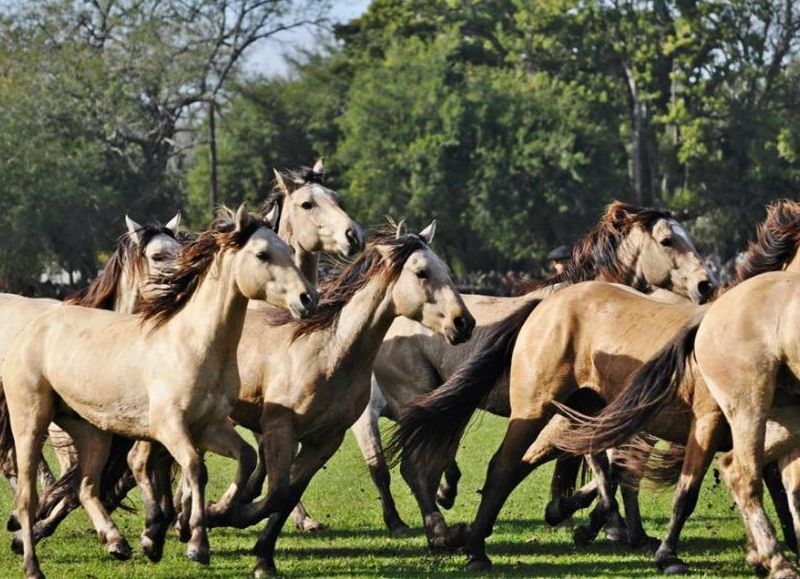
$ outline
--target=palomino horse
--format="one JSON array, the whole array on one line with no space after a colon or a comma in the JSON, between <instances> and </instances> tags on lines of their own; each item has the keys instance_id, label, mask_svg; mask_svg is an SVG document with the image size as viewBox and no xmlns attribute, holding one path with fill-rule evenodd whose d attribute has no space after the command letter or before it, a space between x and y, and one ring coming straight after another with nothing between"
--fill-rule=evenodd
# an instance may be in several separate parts
<instances>
[{"instance_id":1,"label":"palomino horse","mask_svg":"<svg viewBox=\"0 0 800 579\"><path fill-rule=\"evenodd\" d=\"M176 238L181 214L177 214L164 227L157 224L141 226L126 215L125 219L127 231L118 241L114 252L105 265L102 274L84 289L68 298L67 303L89 307L115 310L121 313L132 313L143 288L143 283L150 275L159 273L173 261L180 245ZM0 365L14 340L33 319L45 311L62 304L57 300L38 298L29 298L8 294L0 294ZM69 465L69 440L65 444L58 444L55 449L64 471ZM16 485L16 471L11 457L5 457L3 472L14 488ZM42 461L41 466L43 471L47 470L46 462Z\"/></svg>"},{"instance_id":2,"label":"palomino horse","mask_svg":"<svg viewBox=\"0 0 800 579\"><path fill-rule=\"evenodd\" d=\"M290 171L275 171L275 186L263 205L263 213L278 211L277 234L294 249L294 262L311 284L317 286L319 253L337 254L344 258L352 257L364 249L364 234L362 228L344 211L339 194L323 185L324 167L320 159L310 168L304 167ZM160 480L150 480L150 476L164 475L162 469L155 469L148 463L159 458L153 455L152 443L142 441L136 444L129 458L132 471L137 473L142 493L149 512L149 524L142 537L148 556L157 560L161 555L160 549L152 548L162 541L152 539L160 534L161 520L172 518L172 507L158 509L158 504L166 504L167 486L171 485L171 478L162 476ZM261 459L242 495L242 501L250 501L259 494L266 476L266 469L263 458L263 443L256 432ZM324 527L309 516L301 502L291 514L297 528L307 532L318 531ZM181 538L186 539L190 496L182 492L184 484L175 501L183 505L177 526ZM117 494L116 501L121 501L132 486L130 479Z\"/></svg>"},{"instance_id":3,"label":"palomino horse","mask_svg":"<svg viewBox=\"0 0 800 579\"><path fill-rule=\"evenodd\" d=\"M575 245L572 258L562 274L554 276L529 294L516 298L501 298L485 296L464 296L478 323L476 339L467 344L453 348L412 322L400 319L394 323L376 359L370 404L353 429L381 497L384 519L392 534L403 534L408 528L396 510L390 490L389 472L381 448L378 420L381 415L397 420L416 398L429 394L450 378L465 361L485 347L483 336L520 308L539 301L561 287L592 279L600 279L632 286L649 293L659 289L666 289L697 302L704 301L712 288L700 258L682 226L667 213L639 208L617 202L610 205L598 226ZM421 510L430 546L435 549L451 547L451 541L458 541L459 528L449 531L436 502L448 509L454 501L459 470L452 455L440 447L435 461L402 460L401 473L413 491ZM494 388L482 407L493 413L508 417L509 410L507 374L501 374ZM443 469L446 481L436 492Z\"/></svg>"},{"instance_id":4,"label":"palomino horse","mask_svg":"<svg viewBox=\"0 0 800 579\"><path fill-rule=\"evenodd\" d=\"M179 212L164 226L156 224L142 226L127 216L125 218L127 232L118 240L116 248L104 267L102 273L85 288L64 300L69 304L93 308L109 309L126 314L133 313L138 302L147 290L147 281L151 276L163 274L172 264L181 246L177 237L181 218ZM2 338L0 342L0 363L3 359L12 342L36 316L60 303L52 300L21 298L17 296L0 296L0 313ZM75 489L53 484L46 488L46 497L38 514L34 536L37 541L43 537L52 534L60 522L80 504ZM54 443L53 447L63 473L70 472L76 461L75 450L68 435L55 424L51 424L49 433ZM17 535L12 543L14 550L22 553L21 537ZM9 528L17 529L16 520L9 520ZM12 471L6 468L6 476L10 476ZM47 466L43 459L39 467Z\"/></svg>"},{"instance_id":5,"label":"palomino horse","mask_svg":"<svg viewBox=\"0 0 800 579\"><path fill-rule=\"evenodd\" d=\"M675 414L680 407L685 411L684 400L691 400L691 424L686 425L691 436L685 437L683 427L677 429L667 440L686 446L676 446L667 465L662 465L653 473L659 482L672 482L680 470L668 532L655 555L658 567L669 572L683 572L687 567L677 556L677 545L680 532L695 506L702 481L715 452L729 445L730 431L722 411L711 396L702 373L698 371L690 355L698 326L705 323L704 318L698 318L687 326L631 378L630 386L599 415L593 419L577 417L586 424L561 437L559 446L572 452L616 447L641 430L651 431L650 421L664 413ZM782 269L791 272L800 272L800 203L782 202L771 207L767 220L760 230L758 242L751 247L737 273L735 284L762 273ZM795 538L800 532L800 522L796 492L789 492L790 521L781 520L787 538ZM787 491L795 491L799 465L782 459L781 464ZM780 424L777 417L770 417L768 431L779 432L788 428ZM775 488L769 488L775 500Z\"/></svg>"},{"instance_id":6,"label":"palomino horse","mask_svg":"<svg viewBox=\"0 0 800 579\"><path fill-rule=\"evenodd\" d=\"M7 407L0 445L4 452L14 443L19 471L16 507L24 548L24 568L27 576L41 577L33 539L33 520L37 498L35 472L45 430L52 419L73 438L80 461L80 500L110 554L128 557L131 550L107 513L97 493L100 474L110 451L112 433L127 437L160 441L178 462L190 481L193 498L191 524L192 536L186 553L190 559L207 564L209 560L204 493L206 470L196 448L210 448L224 455L240 458L253 451L235 432L227 417L240 389L236 354L249 299L262 299L304 318L316 307L316 294L292 262L290 250L264 222L249 215L243 205L232 219L217 219L214 228L182 247L173 271L153 279L162 288L143 299L140 317L72 306L58 307L37 317L14 342L3 367L4 394Z\"/></svg>"},{"instance_id":7,"label":"palomino horse","mask_svg":"<svg viewBox=\"0 0 800 579\"><path fill-rule=\"evenodd\" d=\"M405 233L404 227L373 240L364 254L334 278L323 283L321 303L316 314L301 322L289 322L286 317L267 311L249 310L238 355L243 387L232 416L238 423L263 434L269 468L268 495L255 503L240 505L226 516L210 517L211 524L244 527L270 516L256 547L258 558L257 574L275 572L274 547L284 522L316 472L340 446L346 431L363 411L369 398L371 367L382 340L394 320L400 316L415 320L455 344L468 340L475 323L452 282L447 266L427 247L435 232L433 224L417 235ZM295 457L295 444L301 443L300 453Z\"/></svg>"},{"instance_id":8,"label":"palomino horse","mask_svg":"<svg viewBox=\"0 0 800 579\"><path fill-rule=\"evenodd\" d=\"M688 305L671 305L658 303L624 287L596 282L588 282L561 291L543 301L526 320L516 339L511 365L510 385L511 419L503 442L490 464L479 510L468 536L466 546L471 568L484 569L491 564L485 553L485 541L507 496L532 469L555 455L554 441L563 441L567 422L563 417L552 421L558 403L572 402L586 390L595 390L603 400L612 400L623 390L631 375L687 323L700 319L706 309ZM488 349L475 357L442 389L420 402L401 422L397 445L405 453L417 453L420 461L429 458L457 440L477 402L466 405L463 400L479 401L492 387L488 380L501 371L495 365L505 351ZM679 420L688 415L689 406L679 405L655 421L648 432L685 442L689 427L688 420ZM638 515L638 502L625 500L631 543L647 540ZM595 452L609 445L582 447L580 451ZM436 421L442 416L448 416L448 422Z\"/></svg>"}]
</instances>

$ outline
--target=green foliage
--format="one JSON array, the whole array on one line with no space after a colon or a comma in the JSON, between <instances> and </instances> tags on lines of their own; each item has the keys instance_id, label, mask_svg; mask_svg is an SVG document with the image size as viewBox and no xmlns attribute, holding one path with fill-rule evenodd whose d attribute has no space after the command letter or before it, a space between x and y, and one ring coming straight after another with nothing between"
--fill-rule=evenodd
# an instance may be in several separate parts
<instances>
[{"instance_id":1,"label":"green foliage","mask_svg":"<svg viewBox=\"0 0 800 579\"><path fill-rule=\"evenodd\" d=\"M619 2L564 0L375 0L360 18L335 26L335 39L297 56L287 79L237 76L237 59L270 21L280 28L309 3L200 0L176 2L100 3L45 0L49 10L17 10L1 23L0 94L6 107L0 113L4 181L0 186L4 228L0 277L22 281L52 262L91 272L97 252L109 246L125 209L142 219L166 215L182 203L194 228L202 227L213 209L207 106L215 103L218 202L261 204L276 165L293 167L325 156L331 185L342 193L357 219L374 226L390 215L422 226L434 217L441 222L438 247L457 270L533 268L551 246L572 241L593 224L604 203L614 198L677 210L706 249L726 258L743 247L769 200L796 196L800 185L800 65L800 9L792 2L629 0ZM240 34L216 44L214 31L229 24L219 6L247 10Z\"/></svg>"}]
</instances>

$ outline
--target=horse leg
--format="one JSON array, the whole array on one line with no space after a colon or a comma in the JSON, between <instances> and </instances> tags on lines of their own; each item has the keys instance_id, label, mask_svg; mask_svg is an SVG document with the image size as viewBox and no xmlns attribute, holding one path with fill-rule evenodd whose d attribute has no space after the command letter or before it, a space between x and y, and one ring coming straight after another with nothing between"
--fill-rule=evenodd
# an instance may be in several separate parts
<instances>
[{"instance_id":1,"label":"horse leg","mask_svg":"<svg viewBox=\"0 0 800 579\"><path fill-rule=\"evenodd\" d=\"M437 490L436 497L436 501L442 508L449 509L453 507L457 493L458 483L462 475L455 459L445 468L444 477Z\"/></svg>"},{"instance_id":2,"label":"horse leg","mask_svg":"<svg viewBox=\"0 0 800 579\"><path fill-rule=\"evenodd\" d=\"M99 495L103 468L109 457L112 439L112 435L81 419L62 419L59 424L69 433L73 440L77 451L80 476L79 493L80 502L93 524L101 543L105 545L108 552L117 559L126 560L132 556L131 548L116 526L103 505Z\"/></svg>"},{"instance_id":3,"label":"horse leg","mask_svg":"<svg viewBox=\"0 0 800 579\"><path fill-rule=\"evenodd\" d=\"M46 429L52 414L52 397L38 397L33 405L27 396L24 401L25 406L19 407L30 409L13 412L11 407L3 410L8 413L14 438L14 442L17 464L17 484L15 502L16 518L19 524L24 557L22 562L26 578L43 578L36 553L33 529L38 498L36 477L39 459L42 451Z\"/></svg>"},{"instance_id":4,"label":"horse leg","mask_svg":"<svg viewBox=\"0 0 800 579\"><path fill-rule=\"evenodd\" d=\"M409 527L402 519L397 509L391 491L391 474L384 458L379 427L379 416L386 403L373 376L372 381L372 392L370 401L362 414L351 428L363 457L368 467L372 480L378 491L382 509L384 522L392 537L404 536L409 533Z\"/></svg>"},{"instance_id":5,"label":"horse leg","mask_svg":"<svg viewBox=\"0 0 800 579\"><path fill-rule=\"evenodd\" d=\"M466 528L463 524L448 526L436 502L436 491L444 469L442 464L446 465L454 460L449 449L442 450L441 462L433 463L423 463L417 457L404 455L401 461L400 470L403 478L410 488L416 500L422 515L429 548L433 552L450 552L463 546Z\"/></svg>"},{"instance_id":6,"label":"horse leg","mask_svg":"<svg viewBox=\"0 0 800 579\"><path fill-rule=\"evenodd\" d=\"M674 495L671 515L666 535L655 554L656 566L665 574L680 574L688 572L688 567L677 555L679 537L684 525L695 508L702 482L719 444L720 428L724 418L718 410L701 417L693 419L690 430L679 480Z\"/></svg>"},{"instance_id":7,"label":"horse leg","mask_svg":"<svg viewBox=\"0 0 800 579\"><path fill-rule=\"evenodd\" d=\"M210 553L207 533L205 499L205 488L207 481L207 471L201 455L197 451L193 441L180 416L174 416L152 421L157 425L157 438L177 462L181 468L190 488L189 525L190 536L187 546L186 554L190 560L203 564L208 564L210 560Z\"/></svg>"},{"instance_id":8,"label":"horse leg","mask_svg":"<svg viewBox=\"0 0 800 579\"><path fill-rule=\"evenodd\" d=\"M251 502L260 494L267 476L266 459L266 449L263 436L260 433L252 432L258 444L258 462L245 487L240 496L239 502L244 503ZM325 525L313 519L309 514L302 503L300 501L291 514L291 516L297 529L308 533L314 533L325 529Z\"/></svg>"},{"instance_id":9,"label":"horse leg","mask_svg":"<svg viewBox=\"0 0 800 579\"><path fill-rule=\"evenodd\" d=\"M583 461L582 457L570 455L557 456L555 468L551 480L551 498L545 509L545 521L551 526L557 526L563 524L571 527L571 517L576 511L587 507L593 502L597 495L597 484L595 480L590 481L580 489L575 490L575 484L579 475L581 465Z\"/></svg>"},{"instance_id":10,"label":"horse leg","mask_svg":"<svg viewBox=\"0 0 800 579\"><path fill-rule=\"evenodd\" d=\"M777 462L771 462L763 468L762 477L769 493L777 514L784 538L784 542L791 551L798 554L798 547L796 529L794 521L794 512L787 494L791 487L783 482L783 469ZM791 472L787 472L791 485L792 477Z\"/></svg>"},{"instance_id":11,"label":"horse leg","mask_svg":"<svg viewBox=\"0 0 800 579\"><path fill-rule=\"evenodd\" d=\"M486 481L483 488L479 510L467 536L465 551L469 558L468 569L472 571L487 571L491 566L491 562L485 551L485 539L491 535L494 524L501 509L509 495L516 487L533 469L534 465L527 452L539 433L546 424L548 416L542 416L532 419L513 419L509 422L505 436L498 450L489 463Z\"/></svg>"},{"instance_id":12,"label":"horse leg","mask_svg":"<svg viewBox=\"0 0 800 579\"><path fill-rule=\"evenodd\" d=\"M721 473L738 506L748 528L758 561L753 560L752 555L748 557L749 564L760 563L775 577L797 577L777 541L774 530L763 508L761 477L764 450L765 428L766 417L759 417L755 420L745 412L728 415L733 439L733 452L724 456L720 462ZM751 409L759 406L751 404Z\"/></svg>"},{"instance_id":13,"label":"horse leg","mask_svg":"<svg viewBox=\"0 0 800 579\"><path fill-rule=\"evenodd\" d=\"M583 524L576 527L573 533L573 539L576 545L585 546L595 539L600 530L610 521L615 518L614 527L625 526L621 522L617 503L614 497L616 487L611 480L611 468L606 452L584 457L592 470L597 489L598 505L590 514L589 524Z\"/></svg>"},{"instance_id":14,"label":"horse leg","mask_svg":"<svg viewBox=\"0 0 800 579\"><path fill-rule=\"evenodd\" d=\"M236 510L240 503L241 494L247 484L256 465L257 460L256 453L252 448L236 431L230 419L219 423L212 424L204 429L199 438L199 446L220 455L234 459L239 463L234 481L219 500L209 504L207 513L209 526L222 526Z\"/></svg>"},{"instance_id":15,"label":"horse leg","mask_svg":"<svg viewBox=\"0 0 800 579\"><path fill-rule=\"evenodd\" d=\"M258 460L256 466L240 496L241 502L250 502L256 499L261 492L267 476L267 472L265 458L265 446L264 439L261 433L256 432L252 432L257 445Z\"/></svg>"},{"instance_id":16,"label":"horse leg","mask_svg":"<svg viewBox=\"0 0 800 579\"><path fill-rule=\"evenodd\" d=\"M163 503L161 495L165 489L157 489L158 485L154 482L159 466L155 449L152 443L144 441L138 441L131 449L128 455L128 464L140 490L146 513L145 528L140 537L140 544L144 553L151 561L156 562L160 561L163 554L163 548L171 513L163 511Z\"/></svg>"},{"instance_id":17,"label":"horse leg","mask_svg":"<svg viewBox=\"0 0 800 579\"><path fill-rule=\"evenodd\" d=\"M282 504L275 512L271 513L264 529L261 533L254 549L256 555L258 559L254 573L254 577L276 576L277 571L274 559L275 546L283 526L292 510L298 502L313 477L339 448L344 438L344 430L325 438L324 443L304 442L300 451L291 469L291 477L281 476L280 478L286 486L283 490L270 485L274 492L285 498ZM270 463L269 468L271 478L275 471Z\"/></svg>"},{"instance_id":18,"label":"horse leg","mask_svg":"<svg viewBox=\"0 0 800 579\"><path fill-rule=\"evenodd\" d=\"M785 489L791 514L792 522L791 536L796 537L800 537L800 459L800 449L796 449L778 459L778 465L782 480L782 485ZM797 556L797 544L796 543L790 547ZM783 535L788 536L785 529Z\"/></svg>"}]
</instances>

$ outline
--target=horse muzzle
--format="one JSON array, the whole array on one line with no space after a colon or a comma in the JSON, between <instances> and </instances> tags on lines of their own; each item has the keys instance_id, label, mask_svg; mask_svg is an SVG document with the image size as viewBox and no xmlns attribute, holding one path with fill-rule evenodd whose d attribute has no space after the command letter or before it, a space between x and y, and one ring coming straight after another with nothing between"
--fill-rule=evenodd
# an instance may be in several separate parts
<instances>
[{"instance_id":1,"label":"horse muzzle","mask_svg":"<svg viewBox=\"0 0 800 579\"><path fill-rule=\"evenodd\" d=\"M471 314L465 313L464 315L460 315L453 318L452 327L447 333L447 339L451 345L457 345L468 341L471 337L476 324L474 319Z\"/></svg>"}]
</instances>

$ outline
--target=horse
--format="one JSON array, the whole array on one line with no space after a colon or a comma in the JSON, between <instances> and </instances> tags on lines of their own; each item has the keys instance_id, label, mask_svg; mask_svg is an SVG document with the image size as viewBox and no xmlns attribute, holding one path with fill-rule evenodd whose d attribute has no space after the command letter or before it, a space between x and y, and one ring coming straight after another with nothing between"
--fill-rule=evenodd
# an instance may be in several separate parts
<instances>
[{"instance_id":1,"label":"horse","mask_svg":"<svg viewBox=\"0 0 800 579\"><path fill-rule=\"evenodd\" d=\"M587 282L563 290L540 302L517 332L511 356L510 379L511 419L503 442L490 463L478 513L466 539L466 549L471 569L487 569L492 565L485 552L485 541L507 496L532 469L556 455L556 443L563 442L568 424L565 419L551 421L559 404L577 403L574 398L593 391L603 400L612 400L623 390L632 374L686 325L702 318L706 307L658 303L625 287L598 282ZM429 459L458 440L473 410L490 389L492 380L508 363L505 343L474 356L441 390L418 402L402 419L393 444L403 454L416 453L419 461ZM647 431L685 440L688 433L688 407L679 405L659 418ZM649 540L641 526L637 503L624 496L631 542L648 544ZM597 452L610 446L584 446L571 452ZM445 422L435 422L445 414L450 418Z\"/></svg>"},{"instance_id":2,"label":"horse","mask_svg":"<svg viewBox=\"0 0 800 579\"><path fill-rule=\"evenodd\" d=\"M371 367L382 340L394 320L400 315L417 321L456 345L470 338L475 323L450 278L448 267L428 248L435 231L435 222L418 234L409 234L402 223L391 233L378 236L369 245L364 254L335 277L323 283L321 302L315 315L296 323L273 311L249 310L238 355L243 385L231 416L237 423L262 434L269 468L268 491L265 498L222 513L209 510L209 524L247 527L269 516L269 520L255 548L259 558L256 574L275 573L274 546L284 522L316 472L340 446L345 433L363 411L369 398ZM301 451L295 456L295 444L300 443Z\"/></svg>"},{"instance_id":3,"label":"horse","mask_svg":"<svg viewBox=\"0 0 800 579\"><path fill-rule=\"evenodd\" d=\"M78 453L81 503L110 554L122 558L130 557L130 548L110 517L97 494L101 471L111 448L112 434L161 442L180 465L192 486L191 538L186 553L191 560L206 564L210 561L204 499L206 470L196 448L210 448L226 456L255 460L254 451L239 437L227 417L240 389L236 354L249 299L261 299L290 312L294 317L308 317L316 307L317 295L293 263L289 247L272 231L271 225L248 214L243 204L234 215L218 218L210 229L182 247L173 270L152 279L157 288L140 302L140 317L66 305L39 315L14 342L3 365L4 418L0 432L0 450L6 452L14 444L19 472L15 506L24 548L24 569L27 577L42 577L33 539L33 520L37 498L35 473L46 427L53 420L71 435Z\"/></svg>"},{"instance_id":4,"label":"horse","mask_svg":"<svg viewBox=\"0 0 800 579\"><path fill-rule=\"evenodd\" d=\"M148 276L160 273L172 262L180 245L176 238L180 222L179 212L165 225L155 224L141 225L126 215L125 220L127 231L118 240L114 251L104 267L102 273L85 288L67 298L66 303L88 307L114 310L123 313L132 313L144 287ZM60 305L60 301L44 298L30 298L0 293L0 365L13 341L32 320L43 312ZM53 446L63 472L69 468L71 444L65 434L53 425L52 435L58 437L60 444ZM16 487L16 473L13 456L6 457L2 469L14 490ZM43 458L40 464L40 475L46 488L56 482ZM56 510L58 521L71 510L64 505ZM17 524L10 520L9 527L13 529ZM44 527L51 525L50 520Z\"/></svg>"},{"instance_id":5,"label":"horse","mask_svg":"<svg viewBox=\"0 0 800 579\"><path fill-rule=\"evenodd\" d=\"M632 286L649 293L664 289L694 301L703 301L713 288L700 258L683 227L668 213L616 202L608 206L599 224L574 246L572 257L564 272L542 283L531 284L529 293L513 299L485 296L465 296L465 301L477 320L476 340L453 348L413 322L401 319L393 324L376 359L370 404L352 429L381 498L384 520L392 535L403 535L409 530L396 509L390 489L390 477L382 449L378 422L381 415L397 420L414 399L432 392L455 373L459 366L482 348L486 341L481 337L518 309L535 302L565 286L592 279L602 279ZM420 507L429 544L432 549L450 549L452 540L458 542L459 529L449 530L436 502L448 509L453 504L460 475L453 453L448 455L441 448L436 461L421 462L402 460L401 471ZM483 408L496 414L508 416L507 376L501 376ZM442 469L445 473L445 482L438 485Z\"/></svg>"},{"instance_id":6,"label":"horse","mask_svg":"<svg viewBox=\"0 0 800 579\"><path fill-rule=\"evenodd\" d=\"M263 204L262 215L276 210L278 217L276 233L294 250L294 262L313 286L318 285L319 253L337 254L344 259L351 258L364 249L364 231L345 211L339 194L323 185L324 166L319 159L312 168L305 167L295 170L274 170L274 187ZM162 476L162 480L149 480L163 471L150 465L150 461L163 457L163 448L155 453L150 442L136 442L129 458L131 472L137 472L117 492L116 502L121 501L133 486L134 478L140 481L140 488L148 510L148 527L142 535L143 545L147 545L145 551L151 559L160 560L161 550L155 547L163 541L152 538L160 535L161 520L172 519L173 507L158 507L166 504L165 495L170 492L171 478ZM266 466L263 460L263 440L256 434L261 459L240 497L244 501L252 500L259 492L266 476ZM301 502L292 514L296 527L305 532L316 532L325 527L310 517ZM177 520L176 528L182 539L187 540L188 505L189 497L182 492L184 485L180 483L178 495L174 498L185 514ZM250 306L258 307L258 301Z\"/></svg>"},{"instance_id":7,"label":"horse","mask_svg":"<svg viewBox=\"0 0 800 579\"><path fill-rule=\"evenodd\" d=\"M637 372L632 376L629 387L593 420L578 416L581 426L559 437L561 448L576 453L589 449L598 450L621 445L641 430L651 431L649 423L663 412L674 413L684 400L691 401L687 427L678 429L666 439L676 444L667 463L658 465L656 471L639 473L654 477L657 483L677 482L671 518L666 536L656 552L656 562L659 568L669 573L686 572L687 566L677 555L677 544L681 530L694 508L704 476L715 453L729 445L731 436L723 411L709 392L704 376L690 357L698 327L705 323L705 317L700 317L684 328ZM733 286L756 276L760 279L771 271L800 272L800 203L783 202L771 206L767 219L759 232L758 241L750 247L737 273ZM789 494L788 513L784 514L778 504L774 483L768 486L776 505L788 544L797 549L796 538L800 533L797 498L798 465L781 458L784 483ZM772 417L768 425L770 431L782 431L782 427ZM733 287L732 294L739 295L741 290ZM753 560L761 564L759 557L753 556ZM691 435L684 436L686 429Z\"/></svg>"}]
</instances>

